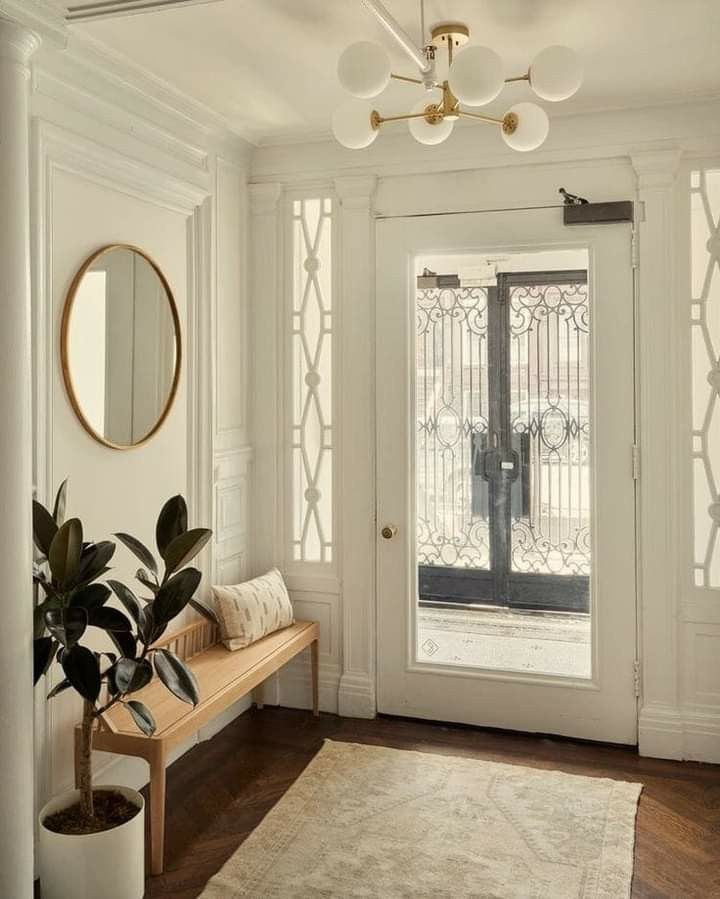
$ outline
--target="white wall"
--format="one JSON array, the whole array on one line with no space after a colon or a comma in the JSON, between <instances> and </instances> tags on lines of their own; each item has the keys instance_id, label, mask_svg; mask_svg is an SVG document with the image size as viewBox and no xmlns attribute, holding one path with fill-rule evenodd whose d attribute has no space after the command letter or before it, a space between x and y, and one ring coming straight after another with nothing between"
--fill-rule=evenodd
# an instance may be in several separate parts
<instances>
[{"instance_id":1,"label":"white wall","mask_svg":"<svg viewBox=\"0 0 720 899\"><path fill-rule=\"evenodd\" d=\"M362 590L357 575L358 561L372 572L375 534L373 469L354 454L372 409L373 352L363 344L373 325L374 215L504 208L510 184L523 192L526 206L557 203L559 186L594 200L636 199L646 218L638 223L634 252L639 274L638 312L639 437L642 459L638 510L639 566L640 749L643 754L720 761L719 597L692 603L683 596L688 574L686 545L692 527L681 495L690 489L689 460L681 455L684 420L680 412L689 401L680 374L687 361L685 289L679 282L690 236L682 224L678 174L680 162L720 154L720 106L710 101L554 119L548 144L530 156L505 150L492 128L460 128L442 148L423 148L402 134L383 134L369 150L355 153L326 142L264 147L253 155L251 187L254 214L253 271L250 294L254 312L255 376L256 440L265 460L258 468L254 494L264 505L255 533L258 563L288 565L283 531L288 511L284 496L283 469L288 449L282 407L285 384L283 371L284 297L283 262L289 253L283 223L289 198L304 193L328 192L340 201L340 237L337 257L341 330L335 343L344 360L336 374L340 411L340 451L335 458L345 490L336 495L336 520L341 523L340 568L332 577L311 566L292 566L290 584L297 598L320 619L324 645L321 661L321 701L327 709L369 716L375 711L374 586L371 578ZM281 679L276 697L286 704L308 705L307 688L292 670Z\"/></svg>"},{"instance_id":2,"label":"white wall","mask_svg":"<svg viewBox=\"0 0 720 899\"><path fill-rule=\"evenodd\" d=\"M70 479L70 512L81 517L91 538L105 539L118 530L129 531L153 546L155 518L163 502L178 491L187 498L193 524L213 527L215 540L200 558L205 596L212 581L243 577L247 563L248 472L251 459L245 423L247 380L244 265L246 236L245 203L248 147L181 97L167 97L132 70L118 73L74 39L68 50L45 48L36 60L31 97L32 178L35 479L39 498L48 502L62 478ZM59 360L59 325L66 293L75 271L94 249L114 241L138 245L159 263L173 291L182 325L183 371L174 407L160 432L144 446L120 452L99 445L80 427L67 400ZM37 717L38 802L72 784L72 726L77 720L79 701L68 693L46 704L43 686L37 686ZM148 778L143 762L97 755L97 781L142 785ZM131 583L137 564L126 550L118 547L114 575ZM199 736L205 738L249 705L246 699Z\"/></svg>"}]
</instances>

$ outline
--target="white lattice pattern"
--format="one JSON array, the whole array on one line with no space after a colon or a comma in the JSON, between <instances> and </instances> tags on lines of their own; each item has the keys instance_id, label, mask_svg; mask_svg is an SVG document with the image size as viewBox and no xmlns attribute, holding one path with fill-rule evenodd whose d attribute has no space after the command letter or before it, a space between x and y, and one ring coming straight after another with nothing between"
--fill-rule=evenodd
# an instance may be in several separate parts
<instances>
[{"instance_id":1,"label":"white lattice pattern","mask_svg":"<svg viewBox=\"0 0 720 899\"><path fill-rule=\"evenodd\" d=\"M720 550L718 536L720 524L720 247L720 170L701 169L691 172L691 303L693 418L692 447L694 474L694 572L696 585L702 587L720 587Z\"/></svg>"},{"instance_id":2,"label":"white lattice pattern","mask_svg":"<svg viewBox=\"0 0 720 899\"><path fill-rule=\"evenodd\" d=\"M332 298L332 200L328 198L312 198L294 201L292 212L292 238L293 270L291 325L292 343L292 493L293 497L292 552L295 561L332 562L333 517L332 512L332 465L333 443L332 400L332 339L333 331Z\"/></svg>"}]
</instances>

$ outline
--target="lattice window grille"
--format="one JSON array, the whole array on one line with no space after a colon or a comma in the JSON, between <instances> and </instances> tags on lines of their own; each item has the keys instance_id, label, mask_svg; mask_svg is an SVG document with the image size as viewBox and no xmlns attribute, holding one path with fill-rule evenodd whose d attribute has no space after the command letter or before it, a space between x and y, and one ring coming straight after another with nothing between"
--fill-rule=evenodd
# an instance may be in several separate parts
<instances>
[{"instance_id":1,"label":"lattice window grille","mask_svg":"<svg viewBox=\"0 0 720 899\"><path fill-rule=\"evenodd\" d=\"M292 204L292 280L291 337L292 372L291 377L292 407L291 435L292 473L292 507L291 548L293 561L328 563L333 559L333 407L332 372L333 309L332 284L332 231L333 205L331 197L296 199Z\"/></svg>"},{"instance_id":2,"label":"lattice window grille","mask_svg":"<svg viewBox=\"0 0 720 899\"><path fill-rule=\"evenodd\" d=\"M720 170L703 169L690 172L691 315L690 322L692 341L692 453L694 480L694 579L698 587L720 587L720 542L718 535L720 524L720 228Z\"/></svg>"}]
</instances>

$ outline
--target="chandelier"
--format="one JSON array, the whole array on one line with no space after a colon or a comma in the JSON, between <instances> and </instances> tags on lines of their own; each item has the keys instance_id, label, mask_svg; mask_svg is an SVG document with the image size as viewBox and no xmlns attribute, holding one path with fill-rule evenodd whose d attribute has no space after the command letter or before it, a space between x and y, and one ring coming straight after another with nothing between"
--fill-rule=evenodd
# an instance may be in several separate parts
<instances>
[{"instance_id":1,"label":"chandelier","mask_svg":"<svg viewBox=\"0 0 720 899\"><path fill-rule=\"evenodd\" d=\"M501 118L483 114L465 107L481 107L496 99L506 84L526 81L538 98L554 103L571 97L582 84L582 66L574 51L565 46L551 46L539 52L524 75L506 78L502 60L492 48L472 45L456 53L469 41L470 29L460 22L435 24L426 43L423 0L420 4L422 47L418 47L381 3L376 0L361 0L417 66L419 78L392 73L388 52L380 45L365 41L352 44L340 56L337 70L340 83L352 96L335 111L332 122L333 133L340 144L350 149L363 149L373 143L384 124L406 121L413 137L422 144L438 145L450 136L458 118L465 118L495 125L507 145L518 151L531 151L542 145L549 132L549 120L544 108L532 102L517 102ZM367 100L378 96L392 80L423 87L425 94L407 114L384 116ZM447 50L448 74L445 80L439 81L436 71L436 56L443 49Z\"/></svg>"}]
</instances>

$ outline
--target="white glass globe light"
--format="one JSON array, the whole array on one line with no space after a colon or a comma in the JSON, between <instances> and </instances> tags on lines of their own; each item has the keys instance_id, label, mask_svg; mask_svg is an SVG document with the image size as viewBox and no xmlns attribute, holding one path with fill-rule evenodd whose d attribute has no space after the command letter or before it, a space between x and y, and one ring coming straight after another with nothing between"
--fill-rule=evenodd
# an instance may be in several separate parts
<instances>
[{"instance_id":1,"label":"white glass globe light","mask_svg":"<svg viewBox=\"0 0 720 899\"><path fill-rule=\"evenodd\" d=\"M583 68L580 59L572 49L564 46L551 46L540 52L535 58L530 66L529 77L531 87L538 97L544 100L555 102L567 99L577 92L582 83L583 77Z\"/></svg>"},{"instance_id":2,"label":"white glass globe light","mask_svg":"<svg viewBox=\"0 0 720 899\"><path fill-rule=\"evenodd\" d=\"M538 148L545 140L549 131L549 119L544 109L534 103L522 102L510 107L504 118L504 125L500 127L503 139L512 149L520 151L530 151Z\"/></svg>"},{"instance_id":3,"label":"white glass globe light","mask_svg":"<svg viewBox=\"0 0 720 899\"><path fill-rule=\"evenodd\" d=\"M390 80L391 70L390 57L382 46L370 42L362 41L350 45L340 56L337 69L338 77L343 88L355 97L366 99L379 95L387 86Z\"/></svg>"},{"instance_id":4,"label":"white glass globe light","mask_svg":"<svg viewBox=\"0 0 720 899\"><path fill-rule=\"evenodd\" d=\"M485 105L495 99L503 88L505 76L502 59L492 49L480 46L472 46L460 52L450 67L448 79L451 90L461 102L471 106Z\"/></svg>"},{"instance_id":5,"label":"white glass globe light","mask_svg":"<svg viewBox=\"0 0 720 899\"><path fill-rule=\"evenodd\" d=\"M408 127L411 134L419 143L427 145L436 145L441 143L449 137L453 130L454 121L445 118L435 123L428 122L425 117L408 119ZM424 98L412 107L411 113L416 114L423 113L431 103L427 98Z\"/></svg>"},{"instance_id":6,"label":"white glass globe light","mask_svg":"<svg viewBox=\"0 0 720 899\"><path fill-rule=\"evenodd\" d=\"M363 149L372 144L379 134L379 130L373 127L371 120L373 109L372 105L364 100L354 99L347 101L335 110L332 119L332 129L335 137L341 145L349 149Z\"/></svg>"}]
</instances>

